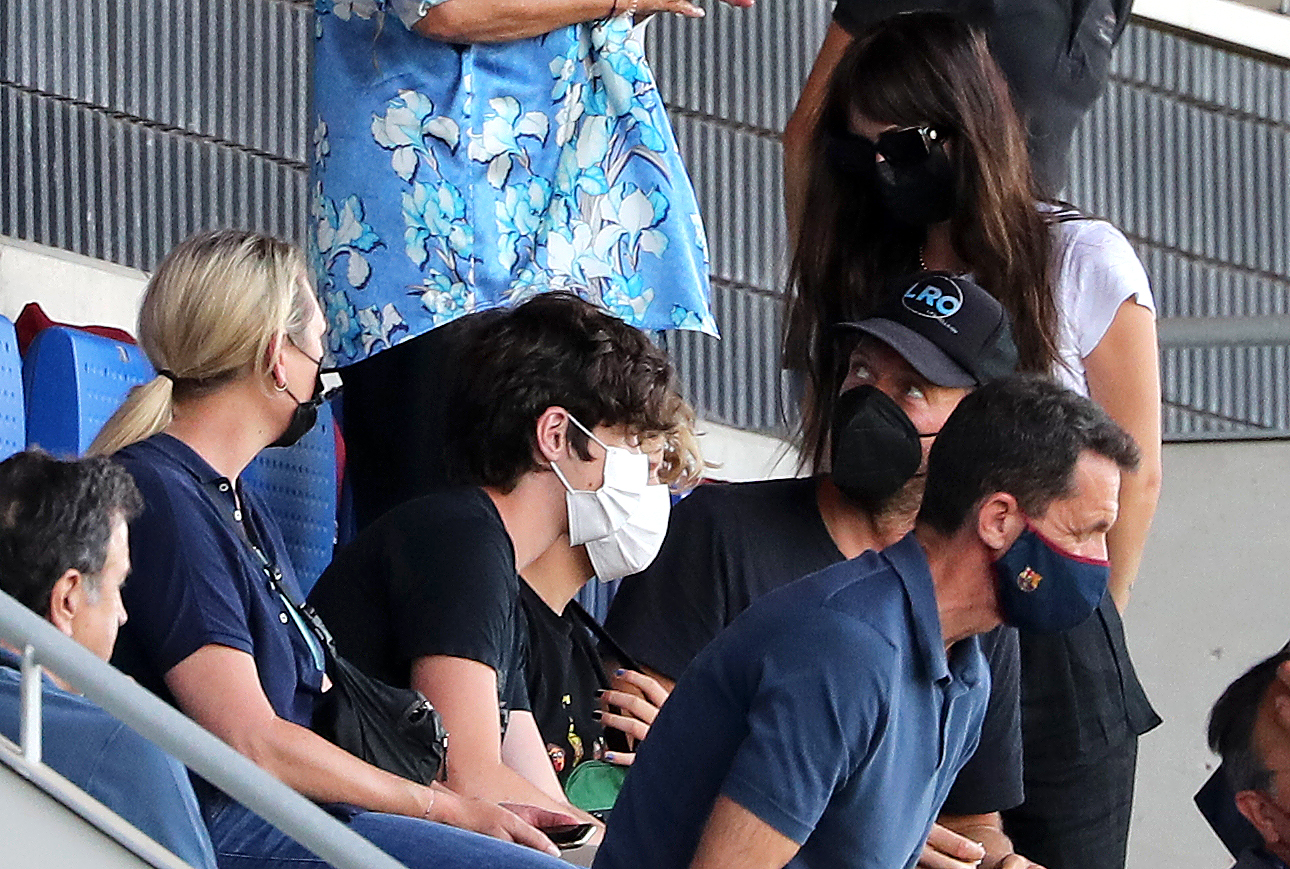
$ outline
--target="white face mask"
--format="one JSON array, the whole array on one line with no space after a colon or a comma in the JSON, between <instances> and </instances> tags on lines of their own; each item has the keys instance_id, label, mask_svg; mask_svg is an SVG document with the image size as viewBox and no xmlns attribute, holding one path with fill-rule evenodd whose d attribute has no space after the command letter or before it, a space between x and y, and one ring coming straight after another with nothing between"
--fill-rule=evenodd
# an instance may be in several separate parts
<instances>
[{"instance_id":1,"label":"white face mask","mask_svg":"<svg viewBox=\"0 0 1290 869\"><path fill-rule=\"evenodd\" d=\"M640 572L650 565L659 552L667 531L671 502L670 493L665 485L649 485L636 510L629 515L626 523L612 535L589 541L585 545L596 577L602 582L607 582Z\"/></svg>"},{"instance_id":2,"label":"white face mask","mask_svg":"<svg viewBox=\"0 0 1290 869\"><path fill-rule=\"evenodd\" d=\"M670 507L670 494L664 484L649 484L649 459L647 455L604 444L570 414L570 421L605 450L604 482L597 490L575 490L554 462L551 466L565 487L571 545L585 544L597 576L602 581L609 581L643 570L655 557L665 535Z\"/></svg>"}]
</instances>

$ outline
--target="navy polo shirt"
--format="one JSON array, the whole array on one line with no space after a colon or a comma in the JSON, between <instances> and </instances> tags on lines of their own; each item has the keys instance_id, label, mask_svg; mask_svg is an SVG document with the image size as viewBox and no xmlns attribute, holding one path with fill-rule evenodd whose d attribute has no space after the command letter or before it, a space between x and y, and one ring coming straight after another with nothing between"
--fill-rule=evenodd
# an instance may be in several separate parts
<instances>
[{"instance_id":1,"label":"navy polo shirt","mask_svg":"<svg viewBox=\"0 0 1290 869\"><path fill-rule=\"evenodd\" d=\"M976 748L989 693L989 668L975 637L956 643L947 657L930 575L921 547L912 534L882 552L868 552L780 588L757 600L708 646L687 669L649 732L629 773L595 864L596 868L688 866L718 794L729 798L802 847L790 867L911 867L957 773Z\"/></svg>"},{"instance_id":2,"label":"navy polo shirt","mask_svg":"<svg viewBox=\"0 0 1290 869\"><path fill-rule=\"evenodd\" d=\"M131 473L144 499L145 509L129 526L132 572L121 593L129 617L119 636L112 662L162 698L175 702L162 678L170 669L203 646L214 644L241 650L254 657L261 685L273 709L280 717L308 728L322 687L322 663L317 645L309 642L280 597L270 587L263 564L238 529L239 520L282 575L282 583L300 600L300 591L279 530L263 502L253 492L219 474L187 445L165 433L121 449L114 457Z\"/></svg>"}]
</instances>

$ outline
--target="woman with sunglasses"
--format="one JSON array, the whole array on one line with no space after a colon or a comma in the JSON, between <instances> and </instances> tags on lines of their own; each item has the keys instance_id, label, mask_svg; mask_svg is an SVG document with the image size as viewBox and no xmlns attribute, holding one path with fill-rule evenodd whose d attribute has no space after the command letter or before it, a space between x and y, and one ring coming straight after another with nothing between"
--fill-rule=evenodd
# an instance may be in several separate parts
<instances>
[{"instance_id":1,"label":"woman with sunglasses","mask_svg":"<svg viewBox=\"0 0 1290 869\"><path fill-rule=\"evenodd\" d=\"M553 844L515 813L544 826L570 822L568 815L465 798L441 785L425 786L380 770L310 731L314 708L329 686L316 641L289 618L286 605L265 580L270 562L289 591L300 594L277 522L260 499L240 483L240 473L263 448L293 444L310 428L320 398L319 367L325 326L300 253L286 242L248 232L226 230L195 235L171 251L156 270L143 297L139 320L139 341L159 374L134 389L91 446L92 453L113 455L132 475L144 498L144 512L129 525L133 573L122 595L130 617L120 634L113 663L290 786L318 803L411 869L416 867L561 866L560 862L510 841L554 852ZM323 862L257 816L199 780L196 789L219 863L254 869L291 865L300 869L322 869Z\"/></svg>"},{"instance_id":2,"label":"woman with sunglasses","mask_svg":"<svg viewBox=\"0 0 1290 869\"><path fill-rule=\"evenodd\" d=\"M843 55L829 85L813 135L805 209L792 262L785 339L785 364L806 374L802 435L805 459L818 466L825 460L842 362L833 326L870 315L911 272L932 270L971 275L1010 311L1023 371L1049 372L1066 386L1095 399L1141 444L1142 469L1123 478L1118 521L1109 538L1112 589L1093 619L1065 635L1021 635L1026 804L1004 814L1017 851L1051 869L1119 869L1124 863L1138 736L1158 723L1129 662L1119 616L1137 574L1160 486L1160 393L1152 295L1140 262L1118 229L1039 196L1027 154L1024 128L1013 109L1009 90L981 35L948 15L913 12L890 18L859 34Z\"/></svg>"}]
</instances>

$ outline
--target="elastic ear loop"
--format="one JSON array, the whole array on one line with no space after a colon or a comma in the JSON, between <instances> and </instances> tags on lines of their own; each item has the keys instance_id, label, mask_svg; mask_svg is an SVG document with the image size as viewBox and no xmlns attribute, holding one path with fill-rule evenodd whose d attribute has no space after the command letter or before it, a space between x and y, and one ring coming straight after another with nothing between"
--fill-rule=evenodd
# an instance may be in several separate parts
<instances>
[{"instance_id":1,"label":"elastic ear loop","mask_svg":"<svg viewBox=\"0 0 1290 869\"><path fill-rule=\"evenodd\" d=\"M554 461L548 463L568 492L572 493L578 491L572 487L563 473L558 467Z\"/></svg>"},{"instance_id":2,"label":"elastic ear loop","mask_svg":"<svg viewBox=\"0 0 1290 869\"><path fill-rule=\"evenodd\" d=\"M575 417L566 410L569 420L575 424L586 436L608 451L609 446L602 441L596 436Z\"/></svg>"},{"instance_id":3,"label":"elastic ear loop","mask_svg":"<svg viewBox=\"0 0 1290 869\"><path fill-rule=\"evenodd\" d=\"M570 413L566 409L567 418L589 438L601 446L608 453L609 447L597 437ZM554 461L550 461L550 466L569 493L584 491L573 488L563 473L558 467Z\"/></svg>"}]
</instances>

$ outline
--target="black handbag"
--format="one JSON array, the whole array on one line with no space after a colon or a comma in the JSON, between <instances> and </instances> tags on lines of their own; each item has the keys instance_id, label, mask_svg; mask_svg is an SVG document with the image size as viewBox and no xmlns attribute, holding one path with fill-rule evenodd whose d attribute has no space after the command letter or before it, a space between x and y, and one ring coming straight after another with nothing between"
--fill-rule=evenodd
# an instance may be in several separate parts
<instances>
[{"instance_id":1,"label":"black handbag","mask_svg":"<svg viewBox=\"0 0 1290 869\"><path fill-rule=\"evenodd\" d=\"M327 673L333 684L316 706L311 728L329 741L373 765L407 779L427 785L440 779L447 750L447 734L440 715L420 691L409 688L397 688L367 675L336 652L333 638L313 608L295 599L280 581L280 573L267 567L271 585L287 605L296 611L324 649Z\"/></svg>"},{"instance_id":2,"label":"black handbag","mask_svg":"<svg viewBox=\"0 0 1290 869\"><path fill-rule=\"evenodd\" d=\"M251 537L242 521L231 521L237 533L257 557L272 589L296 618L292 618L311 648L321 646L325 670L333 685L317 703L310 728L329 741L369 763L394 774L427 785L441 779L447 748L447 735L441 717L421 692L408 688L397 688L370 677L337 654L332 636L316 612L289 592L281 580L283 575ZM211 492L215 505L221 503Z\"/></svg>"}]
</instances>

